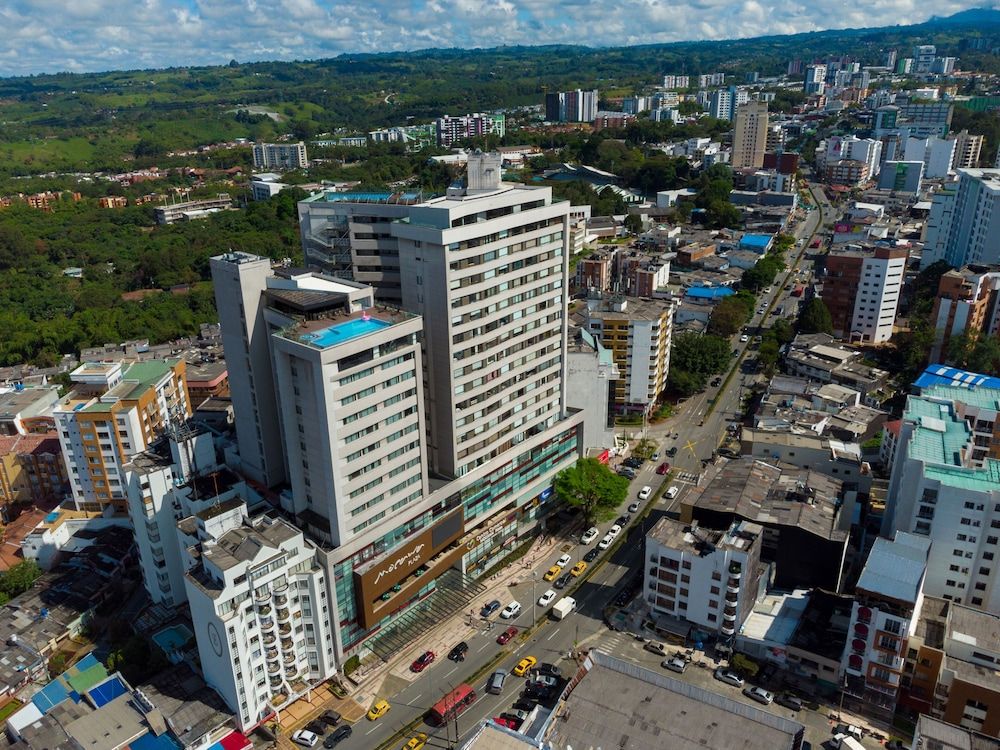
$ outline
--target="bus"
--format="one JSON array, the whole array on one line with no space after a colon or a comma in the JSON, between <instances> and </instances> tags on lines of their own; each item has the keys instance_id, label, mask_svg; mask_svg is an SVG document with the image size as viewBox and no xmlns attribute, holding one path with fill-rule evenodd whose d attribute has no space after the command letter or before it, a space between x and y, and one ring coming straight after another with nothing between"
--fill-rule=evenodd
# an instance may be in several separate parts
<instances>
[{"instance_id":1,"label":"bus","mask_svg":"<svg viewBox=\"0 0 1000 750\"><path fill-rule=\"evenodd\" d=\"M448 693L431 708L427 717L430 724L441 726L460 714L476 700L477 696L474 690L470 685L464 683Z\"/></svg>"}]
</instances>

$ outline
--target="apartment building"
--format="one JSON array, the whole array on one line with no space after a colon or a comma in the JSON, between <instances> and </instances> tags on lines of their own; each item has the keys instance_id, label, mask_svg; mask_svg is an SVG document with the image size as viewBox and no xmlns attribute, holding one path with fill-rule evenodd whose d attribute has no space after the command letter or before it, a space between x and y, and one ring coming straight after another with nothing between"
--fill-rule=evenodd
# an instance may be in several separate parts
<instances>
[{"instance_id":1,"label":"apartment building","mask_svg":"<svg viewBox=\"0 0 1000 750\"><path fill-rule=\"evenodd\" d=\"M240 729L250 729L307 691L316 682L335 674L330 604L326 575L316 560L317 548L289 522L264 515L249 522L239 501L219 505L215 512L197 515L194 520L198 542L187 549L193 563L184 578L203 676L234 712Z\"/></svg>"},{"instance_id":2,"label":"apartment building","mask_svg":"<svg viewBox=\"0 0 1000 750\"><path fill-rule=\"evenodd\" d=\"M436 121L436 132L438 145L444 147L450 147L457 142L472 138L488 136L495 136L498 142L505 134L505 114L489 114L475 113L461 116L443 116Z\"/></svg>"},{"instance_id":3,"label":"apartment building","mask_svg":"<svg viewBox=\"0 0 1000 750\"><path fill-rule=\"evenodd\" d=\"M674 75L668 74L663 77L663 88L668 89L687 89L690 85L690 76L686 75Z\"/></svg>"},{"instance_id":4,"label":"apartment building","mask_svg":"<svg viewBox=\"0 0 1000 750\"><path fill-rule=\"evenodd\" d=\"M803 90L807 95L823 95L825 88L825 83L827 75L827 66L823 64L812 65L806 66Z\"/></svg>"},{"instance_id":5,"label":"apartment building","mask_svg":"<svg viewBox=\"0 0 1000 750\"><path fill-rule=\"evenodd\" d=\"M669 369L674 307L674 301L643 298L605 297L587 300L586 329L610 351L621 376L613 385L615 414L631 413L650 414L658 398L665 388Z\"/></svg>"},{"instance_id":6,"label":"apartment building","mask_svg":"<svg viewBox=\"0 0 1000 750\"><path fill-rule=\"evenodd\" d=\"M969 134L968 129L964 129L955 136L954 159L952 163L952 170L975 168L979 166L985 136Z\"/></svg>"},{"instance_id":7,"label":"apartment building","mask_svg":"<svg viewBox=\"0 0 1000 750\"><path fill-rule=\"evenodd\" d=\"M994 737L1000 736L1000 687L995 678L1000 659L1000 617L996 614L965 606L943 599L927 596L924 600L916 630L909 638L899 703L906 712L926 714L959 726Z\"/></svg>"},{"instance_id":8,"label":"apartment building","mask_svg":"<svg viewBox=\"0 0 1000 750\"><path fill-rule=\"evenodd\" d=\"M854 161L863 163L866 167L864 179L853 182L839 182L832 180L836 184L854 184L877 176L879 172L882 154L882 145L881 141L870 138L861 139L854 136L833 136L825 140L825 148L822 154L822 161L825 167L829 167L845 161L849 162Z\"/></svg>"},{"instance_id":9,"label":"apartment building","mask_svg":"<svg viewBox=\"0 0 1000 750\"><path fill-rule=\"evenodd\" d=\"M951 338L963 334L972 336L997 335L1000 331L1000 272L980 266L971 267L967 266L958 269L952 269L941 275L931 317L935 326L935 339L930 358L932 362L941 361L947 353Z\"/></svg>"},{"instance_id":10,"label":"apartment building","mask_svg":"<svg viewBox=\"0 0 1000 750\"><path fill-rule=\"evenodd\" d=\"M947 177L955 160L957 140L933 136L925 138L907 137L903 145L903 161L921 161L924 165L924 176L928 179L943 179Z\"/></svg>"},{"instance_id":11,"label":"apartment building","mask_svg":"<svg viewBox=\"0 0 1000 750\"><path fill-rule=\"evenodd\" d=\"M255 143L252 147L253 165L255 169L287 171L298 169L306 169L308 165L307 151L304 142L294 143Z\"/></svg>"},{"instance_id":12,"label":"apartment building","mask_svg":"<svg viewBox=\"0 0 1000 750\"><path fill-rule=\"evenodd\" d=\"M917 717L912 748L942 748L942 750L963 750L967 749L984 750L1000 750L1000 740L951 724L939 720L923 714Z\"/></svg>"},{"instance_id":13,"label":"apartment building","mask_svg":"<svg viewBox=\"0 0 1000 750\"><path fill-rule=\"evenodd\" d=\"M233 209L233 203L231 197L225 193L219 193L216 197L175 203L165 203L154 208L154 213L157 223L161 225L171 224L180 221L196 220L221 211Z\"/></svg>"},{"instance_id":14,"label":"apartment building","mask_svg":"<svg viewBox=\"0 0 1000 750\"><path fill-rule=\"evenodd\" d=\"M871 343L884 343L891 338L908 255L907 248L867 247L850 245L831 248L827 261L821 297L830 311L835 335L847 340Z\"/></svg>"},{"instance_id":15,"label":"apartment building","mask_svg":"<svg viewBox=\"0 0 1000 750\"><path fill-rule=\"evenodd\" d=\"M742 105L736 108L731 161L733 169L752 168L762 168L764 161L764 155L767 150L768 134L768 108L765 102L754 101Z\"/></svg>"},{"instance_id":16,"label":"apartment building","mask_svg":"<svg viewBox=\"0 0 1000 750\"><path fill-rule=\"evenodd\" d=\"M123 468L132 456L146 449L169 425L185 421L192 414L185 383L186 362L167 359L128 364L87 362L70 373L72 388L59 402L53 412L74 502L78 510L101 511L110 506L120 513L127 510Z\"/></svg>"},{"instance_id":17,"label":"apartment building","mask_svg":"<svg viewBox=\"0 0 1000 750\"><path fill-rule=\"evenodd\" d=\"M410 207L420 202L424 197L420 192L364 193L323 190L298 203L299 227L306 263L334 276L353 280L373 287L378 301L398 306L401 302L398 242L391 232L391 223L405 217Z\"/></svg>"},{"instance_id":18,"label":"apartment building","mask_svg":"<svg viewBox=\"0 0 1000 750\"><path fill-rule=\"evenodd\" d=\"M886 160L882 165L879 175L878 189L900 193L909 193L914 194L919 193L924 175L924 161L910 161Z\"/></svg>"},{"instance_id":19,"label":"apartment building","mask_svg":"<svg viewBox=\"0 0 1000 750\"><path fill-rule=\"evenodd\" d=\"M932 543L925 593L994 612L1000 607L1000 581L995 572L1000 530L1000 461L987 453L997 448L996 390L978 389L966 395L957 393L961 388L944 386L929 389L927 395L909 396L900 426L882 526L883 534L905 531L928 538ZM977 407L964 417L961 412L969 408L968 404Z\"/></svg>"},{"instance_id":20,"label":"apartment building","mask_svg":"<svg viewBox=\"0 0 1000 750\"><path fill-rule=\"evenodd\" d=\"M53 428L52 410L59 399L59 386L50 386L24 387L18 386L0 393L0 436L9 436L22 435L34 432L47 432Z\"/></svg>"},{"instance_id":21,"label":"apartment building","mask_svg":"<svg viewBox=\"0 0 1000 750\"><path fill-rule=\"evenodd\" d=\"M707 632L717 634L722 642L730 641L740 629L755 604L765 569L760 560L762 526L741 519L724 530L713 530L662 517L646 535L645 552L648 559L644 574L644 596L654 614L684 620Z\"/></svg>"},{"instance_id":22,"label":"apartment building","mask_svg":"<svg viewBox=\"0 0 1000 750\"><path fill-rule=\"evenodd\" d=\"M61 497L68 488L66 470L58 437L55 432L41 434L35 433L24 435L0 436L0 506L4 506L2 513L8 512L5 506L21 504L42 503ZM9 516L0 520L9 520Z\"/></svg>"},{"instance_id":23,"label":"apartment building","mask_svg":"<svg viewBox=\"0 0 1000 750\"><path fill-rule=\"evenodd\" d=\"M901 688L908 640L916 630L923 602L923 583L929 567L930 539L898 531L891 540L881 537L875 539L856 587L847 640L841 662L844 679L843 691L846 704L864 712L885 719L891 719L895 711Z\"/></svg>"},{"instance_id":24,"label":"apartment building","mask_svg":"<svg viewBox=\"0 0 1000 750\"><path fill-rule=\"evenodd\" d=\"M545 119L550 122L592 122L597 118L599 95L598 90L578 90L547 93L545 97ZM632 114L639 112L643 108L637 108Z\"/></svg>"},{"instance_id":25,"label":"apartment building","mask_svg":"<svg viewBox=\"0 0 1000 750\"><path fill-rule=\"evenodd\" d=\"M1000 171L985 169L959 169L957 182L946 183L941 190L934 193L931 210L928 218L921 266L925 267L938 260L944 260L954 267L972 264L983 265L1000 264L1000 245L995 239L1000 233Z\"/></svg>"}]
</instances>

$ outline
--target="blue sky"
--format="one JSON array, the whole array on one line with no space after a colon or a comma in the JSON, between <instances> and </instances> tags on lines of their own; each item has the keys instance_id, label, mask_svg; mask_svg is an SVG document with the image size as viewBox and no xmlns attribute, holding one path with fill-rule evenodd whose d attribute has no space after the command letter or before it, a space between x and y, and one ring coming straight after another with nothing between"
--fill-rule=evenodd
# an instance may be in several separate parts
<instances>
[{"instance_id":1,"label":"blue sky","mask_svg":"<svg viewBox=\"0 0 1000 750\"><path fill-rule=\"evenodd\" d=\"M869 0L863 3L819 2L812 0L360 0L351 3L340 0L1 0L0 76L65 71L76 72L225 63L234 58L240 61L322 58L346 52L375 52L440 47L492 47L504 44L570 43L606 46L742 37L837 28L915 23L986 3L981 0L941 0L931 4L917 0Z\"/></svg>"}]
</instances>

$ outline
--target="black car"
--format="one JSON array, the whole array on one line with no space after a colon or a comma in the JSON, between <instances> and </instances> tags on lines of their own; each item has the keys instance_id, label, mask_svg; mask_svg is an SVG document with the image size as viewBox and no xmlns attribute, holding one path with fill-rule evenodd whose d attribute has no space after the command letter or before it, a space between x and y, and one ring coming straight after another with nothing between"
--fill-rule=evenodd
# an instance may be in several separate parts
<instances>
[{"instance_id":1,"label":"black car","mask_svg":"<svg viewBox=\"0 0 1000 750\"><path fill-rule=\"evenodd\" d=\"M620 476L630 479L634 479L636 477L636 473L634 470L627 467L621 467L616 473Z\"/></svg>"},{"instance_id":2,"label":"black car","mask_svg":"<svg viewBox=\"0 0 1000 750\"><path fill-rule=\"evenodd\" d=\"M484 605L480 611L480 617L488 617L495 612L500 609L502 603L498 600L492 600Z\"/></svg>"},{"instance_id":3,"label":"black car","mask_svg":"<svg viewBox=\"0 0 1000 750\"><path fill-rule=\"evenodd\" d=\"M572 578L571 574L567 573L559 577L553 584L555 589L560 590L564 588L570 582Z\"/></svg>"},{"instance_id":4,"label":"black car","mask_svg":"<svg viewBox=\"0 0 1000 750\"><path fill-rule=\"evenodd\" d=\"M722 381L721 377L715 377L711 382L711 386L713 387L717 387L721 385Z\"/></svg>"},{"instance_id":5,"label":"black car","mask_svg":"<svg viewBox=\"0 0 1000 750\"><path fill-rule=\"evenodd\" d=\"M324 740L323 747L328 749L333 747L343 740L353 735L351 726L346 724L339 727Z\"/></svg>"},{"instance_id":6,"label":"black car","mask_svg":"<svg viewBox=\"0 0 1000 750\"><path fill-rule=\"evenodd\" d=\"M517 710L528 711L532 711L536 707L536 703L532 701L528 700L520 700L515 702L512 707Z\"/></svg>"},{"instance_id":7,"label":"black car","mask_svg":"<svg viewBox=\"0 0 1000 750\"><path fill-rule=\"evenodd\" d=\"M460 662L465 660L465 655L469 648L468 644L464 641L455 645L448 654L447 658L455 662Z\"/></svg>"},{"instance_id":8,"label":"black car","mask_svg":"<svg viewBox=\"0 0 1000 750\"><path fill-rule=\"evenodd\" d=\"M596 559L599 555L601 551L597 548L593 548L586 553L583 558L585 561L589 563Z\"/></svg>"},{"instance_id":9,"label":"black car","mask_svg":"<svg viewBox=\"0 0 1000 750\"><path fill-rule=\"evenodd\" d=\"M618 517L615 522L619 526L624 527L631 519L631 515L626 513Z\"/></svg>"},{"instance_id":10,"label":"black car","mask_svg":"<svg viewBox=\"0 0 1000 750\"><path fill-rule=\"evenodd\" d=\"M523 694L526 698L540 700L545 700L551 697L554 691L553 691L552 687L534 684L528 684L524 690Z\"/></svg>"},{"instance_id":11,"label":"black car","mask_svg":"<svg viewBox=\"0 0 1000 750\"><path fill-rule=\"evenodd\" d=\"M677 446L673 446L666 451L666 455L673 457L675 456L677 452Z\"/></svg>"},{"instance_id":12,"label":"black car","mask_svg":"<svg viewBox=\"0 0 1000 750\"><path fill-rule=\"evenodd\" d=\"M327 710L319 717L321 721L332 727L337 725L342 721L342 716L337 712L333 710Z\"/></svg>"},{"instance_id":13,"label":"black car","mask_svg":"<svg viewBox=\"0 0 1000 750\"><path fill-rule=\"evenodd\" d=\"M305 729L316 734L316 735L320 736L324 735L328 728L326 724L320 720L318 719L312 721L305 726Z\"/></svg>"},{"instance_id":14,"label":"black car","mask_svg":"<svg viewBox=\"0 0 1000 750\"><path fill-rule=\"evenodd\" d=\"M795 711L801 710L803 706L802 700L796 695L789 693L780 693L775 697L774 702L780 705Z\"/></svg>"}]
</instances>

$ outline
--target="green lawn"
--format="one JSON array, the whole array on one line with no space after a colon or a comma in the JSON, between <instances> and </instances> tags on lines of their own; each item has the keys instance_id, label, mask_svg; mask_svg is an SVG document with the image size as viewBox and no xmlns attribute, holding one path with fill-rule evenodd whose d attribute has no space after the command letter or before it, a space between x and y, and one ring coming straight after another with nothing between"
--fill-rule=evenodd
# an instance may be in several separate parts
<instances>
[{"instance_id":1,"label":"green lawn","mask_svg":"<svg viewBox=\"0 0 1000 750\"><path fill-rule=\"evenodd\" d=\"M23 703L16 699L12 699L12 700L0 707L0 722L4 722L24 705Z\"/></svg>"}]
</instances>

